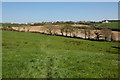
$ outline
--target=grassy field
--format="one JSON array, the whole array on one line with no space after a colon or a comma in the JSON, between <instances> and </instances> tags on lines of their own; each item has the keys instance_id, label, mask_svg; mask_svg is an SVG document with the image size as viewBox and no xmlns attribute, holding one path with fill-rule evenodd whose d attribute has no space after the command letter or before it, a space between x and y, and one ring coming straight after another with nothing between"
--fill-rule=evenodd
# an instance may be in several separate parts
<instances>
[{"instance_id":1,"label":"grassy field","mask_svg":"<svg viewBox=\"0 0 120 80\"><path fill-rule=\"evenodd\" d=\"M96 25L98 25L109 28L114 29L120 29L120 26L118 26L120 23L119 21L119 23L117 22L111 22L109 23L100 23Z\"/></svg>"},{"instance_id":2,"label":"grassy field","mask_svg":"<svg viewBox=\"0 0 120 80\"><path fill-rule=\"evenodd\" d=\"M3 40L2 44L3 52L3 67L2 72L3 70L2 77L5 78L117 78L118 76L118 43L112 42L101 42L93 41L78 39L68 38L64 37L47 35L34 33L17 32L9 31L3 31Z\"/></svg>"},{"instance_id":3,"label":"grassy field","mask_svg":"<svg viewBox=\"0 0 120 80\"><path fill-rule=\"evenodd\" d=\"M0 26L5 27L17 27L22 26L26 26L26 24L0 24Z\"/></svg>"}]
</instances>

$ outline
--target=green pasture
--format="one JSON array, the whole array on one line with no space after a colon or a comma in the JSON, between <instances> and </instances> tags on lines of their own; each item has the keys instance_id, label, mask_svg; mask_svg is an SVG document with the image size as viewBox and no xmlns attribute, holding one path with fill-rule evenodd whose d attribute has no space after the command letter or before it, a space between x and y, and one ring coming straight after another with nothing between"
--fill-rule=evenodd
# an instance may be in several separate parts
<instances>
[{"instance_id":1,"label":"green pasture","mask_svg":"<svg viewBox=\"0 0 120 80\"><path fill-rule=\"evenodd\" d=\"M105 42L93 41L78 39L69 38L60 36L54 36L34 33L16 32L12 31L3 31L2 34L3 35L2 39L2 77L5 78L117 78L118 76L118 51L119 47L117 42Z\"/></svg>"},{"instance_id":2,"label":"green pasture","mask_svg":"<svg viewBox=\"0 0 120 80\"><path fill-rule=\"evenodd\" d=\"M120 25L119 27L120 23L120 22L111 22L107 23L97 23L98 26L99 24L99 26L108 28L113 29L120 29Z\"/></svg>"}]
</instances>

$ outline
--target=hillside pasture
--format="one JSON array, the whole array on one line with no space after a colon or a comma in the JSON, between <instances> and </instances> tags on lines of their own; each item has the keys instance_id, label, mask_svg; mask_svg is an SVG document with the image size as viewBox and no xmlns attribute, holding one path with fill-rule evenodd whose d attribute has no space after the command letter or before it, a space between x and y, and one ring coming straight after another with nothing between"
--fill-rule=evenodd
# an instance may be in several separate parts
<instances>
[{"instance_id":1,"label":"hillside pasture","mask_svg":"<svg viewBox=\"0 0 120 80\"><path fill-rule=\"evenodd\" d=\"M105 42L93 41L78 39L68 38L60 36L54 36L41 34L33 33L18 32L10 31L3 31L3 40L2 44L3 52L3 60L2 72L3 70L2 77L5 78L117 78L118 76L118 54L119 54L118 50L119 48L118 43L114 42Z\"/></svg>"},{"instance_id":2,"label":"hillside pasture","mask_svg":"<svg viewBox=\"0 0 120 80\"><path fill-rule=\"evenodd\" d=\"M119 27L120 22L111 22L107 23L97 23L96 25L100 26L104 28L116 29L120 29L120 25Z\"/></svg>"}]
</instances>

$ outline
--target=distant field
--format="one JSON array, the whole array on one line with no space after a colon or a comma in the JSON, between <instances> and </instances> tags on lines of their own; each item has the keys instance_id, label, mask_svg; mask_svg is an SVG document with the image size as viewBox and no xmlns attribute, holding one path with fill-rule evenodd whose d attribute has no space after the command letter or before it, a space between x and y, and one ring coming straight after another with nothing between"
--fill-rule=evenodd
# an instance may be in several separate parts
<instances>
[{"instance_id":1,"label":"distant field","mask_svg":"<svg viewBox=\"0 0 120 80\"><path fill-rule=\"evenodd\" d=\"M113 29L120 29L120 26L118 26L118 22L112 22L108 23L91 23L94 24L99 25L99 26ZM2 24L3 27L9 27L7 26L12 27L16 27L29 25L31 24ZM42 25L37 25L40 26ZM1 23L0 25L1 27ZM81 23L80 25L82 25ZM120 25L120 22L119 23ZM83 23L83 25L84 25L84 24Z\"/></svg>"},{"instance_id":2,"label":"distant field","mask_svg":"<svg viewBox=\"0 0 120 80\"><path fill-rule=\"evenodd\" d=\"M26 24L0 24L0 26L5 27L17 27L25 25Z\"/></svg>"},{"instance_id":3,"label":"distant field","mask_svg":"<svg viewBox=\"0 0 120 80\"><path fill-rule=\"evenodd\" d=\"M120 29L120 26L117 25L120 24L120 21L119 23L117 22L111 22L109 23L100 23L96 25L98 25L109 28L114 29Z\"/></svg>"},{"instance_id":4,"label":"distant field","mask_svg":"<svg viewBox=\"0 0 120 80\"><path fill-rule=\"evenodd\" d=\"M101 42L93 41L78 39L69 38L57 36L53 36L40 34L32 33L19 32L7 31L3 31L3 40L2 44L3 50L3 64L2 62L3 67L2 71L3 71L2 77L5 78L51 78L49 77L56 78L117 78L118 76L118 43L114 42Z\"/></svg>"}]
</instances>

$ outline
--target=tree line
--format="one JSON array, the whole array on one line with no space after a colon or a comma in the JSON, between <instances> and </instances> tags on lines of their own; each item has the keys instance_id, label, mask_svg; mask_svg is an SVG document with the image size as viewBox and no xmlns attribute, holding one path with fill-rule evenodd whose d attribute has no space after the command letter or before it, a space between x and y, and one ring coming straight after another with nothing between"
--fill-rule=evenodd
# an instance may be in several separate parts
<instances>
[{"instance_id":1,"label":"tree line","mask_svg":"<svg viewBox=\"0 0 120 80\"><path fill-rule=\"evenodd\" d=\"M95 35L94 39L97 40L112 41L116 40L115 39L115 36L112 32L112 30L108 28L104 28L100 30L96 29L95 26L84 27L86 28L83 29L82 27L82 29L78 27L73 27L72 25L68 24L63 24L56 26L50 23L45 25L44 26L45 30L47 34L54 35L60 35L64 36L75 37L77 38L79 34L80 33L84 34L84 39L93 39L92 36ZM58 29L60 33L61 34L58 34Z\"/></svg>"},{"instance_id":2,"label":"tree line","mask_svg":"<svg viewBox=\"0 0 120 80\"><path fill-rule=\"evenodd\" d=\"M105 28L104 28L100 30L96 29L94 25L92 27L91 25L88 27L84 27L83 25L83 28L78 27L74 27L70 24L63 24L55 25L51 23L47 23L42 26L44 26L43 28L43 32L44 34L55 35L59 35L69 37L79 38L83 38L84 37L84 39L88 39L91 40L89 39L93 40L92 39L96 40L100 41L98 40L111 41L115 41L115 35L113 34L111 29ZM23 28L25 30L22 32L30 32L30 26L26 26L18 27L18 28L17 30L13 29L14 28L9 26L7 27L3 27L2 30L7 30L18 31L22 31L19 29ZM82 37L79 37L80 33L84 36ZM93 35L95 36L93 39Z\"/></svg>"}]
</instances>

